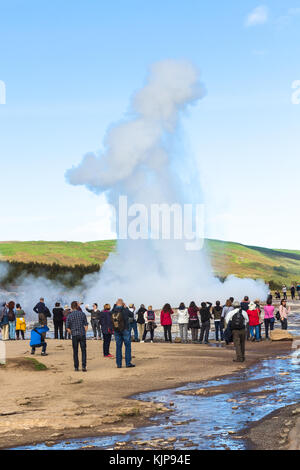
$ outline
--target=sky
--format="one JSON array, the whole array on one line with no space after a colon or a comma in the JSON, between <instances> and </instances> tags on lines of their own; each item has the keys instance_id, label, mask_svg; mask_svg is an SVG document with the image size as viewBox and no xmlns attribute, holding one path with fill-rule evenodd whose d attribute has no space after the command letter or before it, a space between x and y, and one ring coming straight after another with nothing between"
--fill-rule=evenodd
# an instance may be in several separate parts
<instances>
[{"instance_id":1,"label":"sky","mask_svg":"<svg viewBox=\"0 0 300 470\"><path fill-rule=\"evenodd\" d=\"M6 85L5 104L0 104L0 149L1 173L0 196L0 240L73 240L84 241L111 238L110 213L103 196L98 196L81 187L70 186L65 179L66 170L79 163L85 153L101 149L107 128L125 116L132 94L142 86L151 64L164 59L186 59L199 67L207 95L184 116L181 131L182 147L196 158L204 197L206 220L205 235L210 238L229 240L252 245L300 250L299 230L300 124L300 75L300 2L295 0L267 0L262 3L250 0L205 0L150 0L51 0L0 0L0 81Z\"/></svg>"}]
</instances>

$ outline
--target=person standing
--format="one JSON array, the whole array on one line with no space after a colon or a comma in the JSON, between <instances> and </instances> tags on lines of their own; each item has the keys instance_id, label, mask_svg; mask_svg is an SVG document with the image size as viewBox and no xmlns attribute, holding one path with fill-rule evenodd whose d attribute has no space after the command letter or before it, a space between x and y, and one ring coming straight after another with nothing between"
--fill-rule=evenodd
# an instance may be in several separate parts
<instances>
[{"instance_id":1,"label":"person standing","mask_svg":"<svg viewBox=\"0 0 300 470\"><path fill-rule=\"evenodd\" d=\"M0 316L0 324L2 336L2 341L5 341L9 340L9 327L8 310L8 306L5 302L2 306L2 310Z\"/></svg>"},{"instance_id":2,"label":"person standing","mask_svg":"<svg viewBox=\"0 0 300 470\"><path fill-rule=\"evenodd\" d=\"M279 308L279 312L282 330L287 330L288 326L288 316L290 313L290 307L287 307L287 303L285 299L281 299L281 304Z\"/></svg>"},{"instance_id":3,"label":"person standing","mask_svg":"<svg viewBox=\"0 0 300 470\"><path fill-rule=\"evenodd\" d=\"M155 313L153 310L152 306L148 306L148 309L145 315L146 316L146 320L144 328L144 331L142 339L142 343L144 343L147 336L147 333L150 332L150 337L151 343L153 343L154 337L154 331L156 327L155 320Z\"/></svg>"},{"instance_id":4,"label":"person standing","mask_svg":"<svg viewBox=\"0 0 300 470\"><path fill-rule=\"evenodd\" d=\"M282 289L283 297L284 300L287 300L287 289L286 285L283 285Z\"/></svg>"},{"instance_id":5,"label":"person standing","mask_svg":"<svg viewBox=\"0 0 300 470\"><path fill-rule=\"evenodd\" d=\"M25 318L25 313L20 304L18 304L20 303L16 304L16 311L15 316L16 314L16 337L18 341L20 338L20 332L23 341L25 338L26 325Z\"/></svg>"},{"instance_id":6,"label":"person standing","mask_svg":"<svg viewBox=\"0 0 300 470\"><path fill-rule=\"evenodd\" d=\"M48 308L45 304L44 298L40 298L40 300L33 309L33 311L37 313L38 315L39 324L43 325L47 325L47 318L51 318L51 314Z\"/></svg>"},{"instance_id":7,"label":"person standing","mask_svg":"<svg viewBox=\"0 0 300 470\"><path fill-rule=\"evenodd\" d=\"M64 335L65 340L67 339L71 339L71 336L68 332L66 328L66 323L68 315L71 313L71 310L69 306L67 305L65 305L64 308L64 314L63 321L65 326L65 330Z\"/></svg>"},{"instance_id":8,"label":"person standing","mask_svg":"<svg viewBox=\"0 0 300 470\"><path fill-rule=\"evenodd\" d=\"M220 301L216 301L216 305L214 306L212 310L212 314L214 319L215 327L215 331L216 341L220 342L224 340L223 325L221 320L222 316L222 313L223 309L220 304Z\"/></svg>"},{"instance_id":9,"label":"person standing","mask_svg":"<svg viewBox=\"0 0 300 470\"><path fill-rule=\"evenodd\" d=\"M9 330L9 339L11 340L15 340L16 328L16 324L15 307L15 303L14 301L10 301L8 304L8 310Z\"/></svg>"},{"instance_id":10,"label":"person standing","mask_svg":"<svg viewBox=\"0 0 300 470\"><path fill-rule=\"evenodd\" d=\"M245 296L243 300L240 304L240 307L246 312L248 311L249 307L250 301L248 296ZM250 340L250 330L249 323L247 323L246 328L246 339L249 340Z\"/></svg>"},{"instance_id":11,"label":"person standing","mask_svg":"<svg viewBox=\"0 0 300 470\"><path fill-rule=\"evenodd\" d=\"M199 312L201 321L201 327L199 343L202 344L204 338L205 345L209 343L210 320L212 318L211 311L212 303L208 302L201 302L201 307Z\"/></svg>"},{"instance_id":12,"label":"person standing","mask_svg":"<svg viewBox=\"0 0 300 470\"><path fill-rule=\"evenodd\" d=\"M192 339L193 344L198 342L198 332L200 328L200 324L198 315L199 309L196 305L194 301L192 301L189 306L188 311L189 317L189 321L188 328L191 329Z\"/></svg>"},{"instance_id":13,"label":"person standing","mask_svg":"<svg viewBox=\"0 0 300 470\"><path fill-rule=\"evenodd\" d=\"M265 331L265 335L266 339L269 339L269 330L273 332L275 321L274 312L275 308L272 304L272 299L268 297L267 303L268 304L264 306L264 317Z\"/></svg>"},{"instance_id":14,"label":"person standing","mask_svg":"<svg viewBox=\"0 0 300 470\"><path fill-rule=\"evenodd\" d=\"M297 291L299 301L300 299L300 283L297 283L296 289Z\"/></svg>"},{"instance_id":15,"label":"person standing","mask_svg":"<svg viewBox=\"0 0 300 470\"><path fill-rule=\"evenodd\" d=\"M110 347L111 339L113 331L113 328L111 314L112 316L111 308L110 304L105 304L103 310L100 314L100 322L103 338L103 353L104 357L112 358L113 357L110 353Z\"/></svg>"},{"instance_id":16,"label":"person standing","mask_svg":"<svg viewBox=\"0 0 300 470\"><path fill-rule=\"evenodd\" d=\"M86 372L87 359L86 350L86 333L88 329L88 324L86 315L80 310L78 310L78 304L75 300L71 304L71 313L67 316L66 326L67 330L71 335L72 337L73 355L75 372L79 370L78 348L80 344L82 356L82 371Z\"/></svg>"},{"instance_id":17,"label":"person standing","mask_svg":"<svg viewBox=\"0 0 300 470\"><path fill-rule=\"evenodd\" d=\"M141 304L140 308L138 309L136 317L137 325L138 329L139 339L142 340L143 335L144 331L145 319L145 312L147 311L144 305L145 304Z\"/></svg>"},{"instance_id":18,"label":"person standing","mask_svg":"<svg viewBox=\"0 0 300 470\"><path fill-rule=\"evenodd\" d=\"M294 285L292 285L290 289L291 295L291 299L294 300L295 298L295 294L296 290Z\"/></svg>"},{"instance_id":19,"label":"person standing","mask_svg":"<svg viewBox=\"0 0 300 470\"><path fill-rule=\"evenodd\" d=\"M259 332L259 310L254 302L250 302L248 311L247 312L249 320L250 334L252 341L260 341Z\"/></svg>"},{"instance_id":20,"label":"person standing","mask_svg":"<svg viewBox=\"0 0 300 470\"><path fill-rule=\"evenodd\" d=\"M98 308L98 304L96 303L94 303L92 309L91 308L90 310L88 305L86 305L86 311L90 313L91 315L91 324L94 336L93 340L97 340L97 334L99 340L101 339L101 335L100 318L100 311Z\"/></svg>"},{"instance_id":21,"label":"person standing","mask_svg":"<svg viewBox=\"0 0 300 470\"><path fill-rule=\"evenodd\" d=\"M227 314L226 318L226 322L229 326L232 332L233 338L236 354L236 359L232 360L235 362L245 362L245 350L246 330L246 326L249 322L247 313L243 310L238 302L234 302L233 307L235 308Z\"/></svg>"},{"instance_id":22,"label":"person standing","mask_svg":"<svg viewBox=\"0 0 300 470\"><path fill-rule=\"evenodd\" d=\"M169 342L172 343L172 336L171 332L172 326L172 316L174 312L173 311L169 303L166 303L163 308L161 312L160 321L162 327L163 325L164 332L165 342Z\"/></svg>"},{"instance_id":23,"label":"person standing","mask_svg":"<svg viewBox=\"0 0 300 470\"><path fill-rule=\"evenodd\" d=\"M132 318L132 314L129 310L125 304L122 299L118 299L112 310L112 322L116 344L116 362L118 368L122 368L122 347L124 342L125 348L125 358L126 368L131 368L136 366L131 363L131 343L129 322L129 318Z\"/></svg>"},{"instance_id":24,"label":"person standing","mask_svg":"<svg viewBox=\"0 0 300 470\"><path fill-rule=\"evenodd\" d=\"M130 332L130 337L132 334L132 329L134 333L134 341L137 342L139 341L139 339L137 325L136 316L135 312L136 308L135 308L134 304L129 304L129 309L132 314L132 316L129 320Z\"/></svg>"},{"instance_id":25,"label":"person standing","mask_svg":"<svg viewBox=\"0 0 300 470\"><path fill-rule=\"evenodd\" d=\"M188 341L188 332L189 316L188 309L186 308L184 303L181 303L178 309L178 321L180 336L182 344L183 343L187 343Z\"/></svg>"},{"instance_id":26,"label":"person standing","mask_svg":"<svg viewBox=\"0 0 300 470\"><path fill-rule=\"evenodd\" d=\"M63 329L64 321L63 322L64 315L64 310L61 306L59 302L56 302L54 307L52 311L53 315L54 331L54 339L58 339L58 335L59 335L59 339L64 339L64 334Z\"/></svg>"}]
</instances>

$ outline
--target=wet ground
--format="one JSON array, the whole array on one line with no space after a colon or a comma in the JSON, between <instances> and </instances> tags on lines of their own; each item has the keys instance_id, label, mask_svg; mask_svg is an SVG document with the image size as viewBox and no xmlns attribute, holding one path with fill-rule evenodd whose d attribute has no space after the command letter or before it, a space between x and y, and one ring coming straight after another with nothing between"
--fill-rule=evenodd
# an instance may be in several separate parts
<instances>
[{"instance_id":1,"label":"wet ground","mask_svg":"<svg viewBox=\"0 0 300 470\"><path fill-rule=\"evenodd\" d=\"M231 376L195 384L189 384L179 388L155 392L145 393L132 397L144 401L151 401L161 403L169 407L171 411L165 415L152 418L149 425L135 430L126 435L104 436L93 438L66 441L55 443L47 443L19 448L41 450L50 448L55 450L66 449L96 448L101 449L171 449L224 449L241 450L247 448L247 443L244 439L242 431L248 426L280 408L300 402L300 376L299 372L300 358L300 350L295 349L297 345L294 341L290 354L264 360ZM296 314L291 318L289 331L296 335L300 335L300 314Z\"/></svg>"}]
</instances>

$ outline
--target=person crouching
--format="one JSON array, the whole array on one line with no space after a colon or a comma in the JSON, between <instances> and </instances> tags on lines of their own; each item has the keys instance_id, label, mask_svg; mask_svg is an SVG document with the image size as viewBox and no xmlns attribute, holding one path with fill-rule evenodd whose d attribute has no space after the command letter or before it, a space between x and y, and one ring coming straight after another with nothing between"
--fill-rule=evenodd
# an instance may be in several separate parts
<instances>
[{"instance_id":1,"label":"person crouching","mask_svg":"<svg viewBox=\"0 0 300 470\"><path fill-rule=\"evenodd\" d=\"M49 355L46 352L47 347L47 343L45 342L46 334L49 330L49 329L46 325L42 325L39 323L35 323L31 332L31 337L30 342L31 350L31 354L34 355L35 353L36 348L42 348L41 356L45 356Z\"/></svg>"}]
</instances>

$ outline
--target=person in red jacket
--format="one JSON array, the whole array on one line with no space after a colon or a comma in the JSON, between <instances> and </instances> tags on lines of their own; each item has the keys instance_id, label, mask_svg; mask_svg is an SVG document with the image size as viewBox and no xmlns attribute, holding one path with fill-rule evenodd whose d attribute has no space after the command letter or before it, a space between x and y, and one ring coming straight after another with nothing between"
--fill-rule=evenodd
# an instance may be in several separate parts
<instances>
[{"instance_id":1,"label":"person in red jacket","mask_svg":"<svg viewBox=\"0 0 300 470\"><path fill-rule=\"evenodd\" d=\"M247 312L249 319L250 334L252 341L260 341L259 332L259 325L260 321L259 317L260 311L254 302L250 302L248 311Z\"/></svg>"},{"instance_id":2,"label":"person in red jacket","mask_svg":"<svg viewBox=\"0 0 300 470\"><path fill-rule=\"evenodd\" d=\"M168 342L172 343L172 334L171 336L172 320L171 315L174 313L170 305L171 304L166 303L161 312L160 322L164 329L164 331L165 341Z\"/></svg>"}]
</instances>

